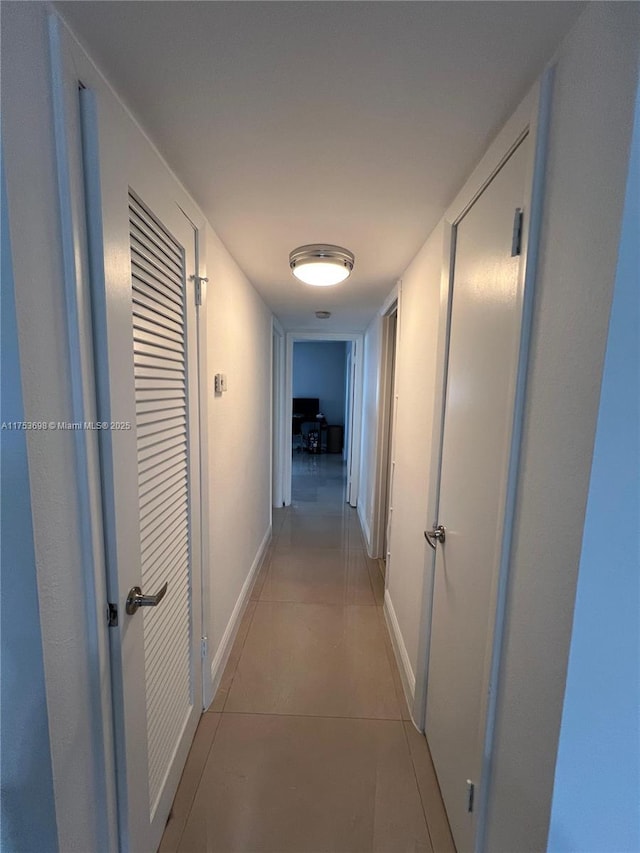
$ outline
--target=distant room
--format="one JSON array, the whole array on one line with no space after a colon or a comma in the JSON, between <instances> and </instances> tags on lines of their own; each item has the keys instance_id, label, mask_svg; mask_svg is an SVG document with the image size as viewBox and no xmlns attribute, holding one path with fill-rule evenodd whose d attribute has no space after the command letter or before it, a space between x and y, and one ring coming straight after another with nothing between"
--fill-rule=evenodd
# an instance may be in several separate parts
<instances>
[{"instance_id":1,"label":"distant room","mask_svg":"<svg viewBox=\"0 0 640 853\"><path fill-rule=\"evenodd\" d=\"M346 379L349 344L342 341L303 341L294 343L293 356L292 444L292 452L317 454L322 453L342 453L344 449L348 386Z\"/></svg>"}]
</instances>

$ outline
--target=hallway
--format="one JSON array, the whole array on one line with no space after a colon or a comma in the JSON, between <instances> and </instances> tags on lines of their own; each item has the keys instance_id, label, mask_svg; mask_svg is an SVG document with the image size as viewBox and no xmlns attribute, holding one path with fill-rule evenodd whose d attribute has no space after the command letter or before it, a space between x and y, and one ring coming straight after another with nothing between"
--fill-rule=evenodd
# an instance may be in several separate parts
<instances>
[{"instance_id":1,"label":"hallway","mask_svg":"<svg viewBox=\"0 0 640 853\"><path fill-rule=\"evenodd\" d=\"M366 556L356 511L345 503L345 467L340 456L296 454L293 461L292 506L274 511L273 540L255 584L215 700L200 721L160 849L164 853L218 851L313 852L445 853L454 849L426 743L411 724L382 612L384 589L377 563Z\"/></svg>"}]
</instances>

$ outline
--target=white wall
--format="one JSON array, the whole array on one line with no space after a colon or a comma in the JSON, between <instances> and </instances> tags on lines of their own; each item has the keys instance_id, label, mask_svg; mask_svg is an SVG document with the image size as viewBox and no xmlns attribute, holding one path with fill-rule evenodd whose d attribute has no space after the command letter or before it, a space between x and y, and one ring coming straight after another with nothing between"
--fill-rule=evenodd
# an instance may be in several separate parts
<instances>
[{"instance_id":1,"label":"white wall","mask_svg":"<svg viewBox=\"0 0 640 853\"><path fill-rule=\"evenodd\" d=\"M353 343L350 341L345 341L345 399L344 403L345 419L343 442L343 460L347 460L349 456L351 440L349 407L352 396L352 383L353 373L352 369Z\"/></svg>"},{"instance_id":2,"label":"white wall","mask_svg":"<svg viewBox=\"0 0 640 853\"><path fill-rule=\"evenodd\" d=\"M58 848L42 644L40 625L26 439L26 431L5 427L1 435L1 499L0 510L1 532L1 654L2 676L0 696L1 715L0 720L0 776L2 783L0 822L0 849L7 851L38 851L54 853ZM2 174L2 205L1 338L2 342L0 420L4 425L24 420L8 215L3 169ZM25 809L25 803L37 804L37 808Z\"/></svg>"},{"instance_id":3,"label":"white wall","mask_svg":"<svg viewBox=\"0 0 640 853\"><path fill-rule=\"evenodd\" d=\"M208 626L210 659L214 659L223 635L228 642L234 630L230 620L241 612L238 598L270 535L270 480L271 314L210 229L202 249L210 282L206 312L209 371L227 373L229 389L222 397L213 397L213 377L209 376L208 410L210 521L208 576L209 593ZM72 410L53 127L46 3L2 3L3 54L2 59L3 150L5 155L9 217L13 240L13 255L25 418L29 420L73 421ZM92 567L85 564L81 547L82 508L78 499L73 431L27 433L35 553L59 849L69 852L107 849L106 814L99 806L103 801L104 771L95 745L100 739L90 686L94 669L87 620L93 618L85 603L85 577ZM83 61L83 68L98 88L98 115L122 109L112 91L100 79L96 68ZM130 117L130 130L154 158L159 154ZM114 153L126 159L126 149ZM128 246L109 248L128 252Z\"/></svg>"},{"instance_id":4,"label":"white wall","mask_svg":"<svg viewBox=\"0 0 640 853\"><path fill-rule=\"evenodd\" d=\"M638 725L640 694L639 578L640 554L640 419L638 394L640 383L640 88L636 103L636 121L617 274L610 323L581 556L569 664L556 769L548 850L552 853L573 853L640 850L640 743Z\"/></svg>"},{"instance_id":5,"label":"white wall","mask_svg":"<svg viewBox=\"0 0 640 853\"><path fill-rule=\"evenodd\" d=\"M345 382L346 356L345 343L340 341L297 341L293 347L293 397L317 397L320 401L320 411L324 414L328 424L345 426Z\"/></svg>"},{"instance_id":6,"label":"white wall","mask_svg":"<svg viewBox=\"0 0 640 853\"><path fill-rule=\"evenodd\" d=\"M616 270L640 50L640 7L636 4L589 4L559 50L551 119L547 175L526 401L522 452L497 713L492 784L489 791L487 848L494 853L543 850L546 846L568 654L608 322Z\"/></svg>"},{"instance_id":7,"label":"white wall","mask_svg":"<svg viewBox=\"0 0 640 853\"><path fill-rule=\"evenodd\" d=\"M423 534L427 520L428 485L431 475L431 433L436 385L436 362L443 238L443 225L438 225L403 275L398 317L399 329L396 353L396 377L397 409L394 436L394 452L395 464L392 493L393 514L389 542L390 557L387 572L388 597L401 630L401 639L410 667L407 680L412 687L415 682L420 632L421 602L424 594L423 583L432 588L431 561L426 562L427 548Z\"/></svg>"},{"instance_id":8,"label":"white wall","mask_svg":"<svg viewBox=\"0 0 640 853\"><path fill-rule=\"evenodd\" d=\"M207 299L207 358L209 375L208 416L210 532L210 593L209 653L211 662L219 666L222 661L214 660L221 643L229 641L228 626L244 585L270 532L271 516L270 454L271 450L271 314L210 227L207 231L206 268L209 280ZM214 396L212 375L219 372L227 374L228 390L221 395ZM222 673L213 672L214 678Z\"/></svg>"}]
</instances>

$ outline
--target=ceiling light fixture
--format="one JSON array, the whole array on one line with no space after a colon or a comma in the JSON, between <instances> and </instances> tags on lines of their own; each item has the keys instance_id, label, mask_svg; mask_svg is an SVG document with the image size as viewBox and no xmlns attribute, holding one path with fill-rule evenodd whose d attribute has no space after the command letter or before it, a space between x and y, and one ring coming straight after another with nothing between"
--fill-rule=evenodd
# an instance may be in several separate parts
<instances>
[{"instance_id":1,"label":"ceiling light fixture","mask_svg":"<svg viewBox=\"0 0 640 853\"><path fill-rule=\"evenodd\" d=\"M352 272L355 259L353 253L339 246L324 244L312 244L299 247L290 253L289 261L292 272L300 280L307 284L318 286L328 286L337 284L345 280Z\"/></svg>"},{"instance_id":2,"label":"ceiling light fixture","mask_svg":"<svg viewBox=\"0 0 640 853\"><path fill-rule=\"evenodd\" d=\"M317 319L329 319L331 316L331 312L326 310L318 310L314 312Z\"/></svg>"}]
</instances>

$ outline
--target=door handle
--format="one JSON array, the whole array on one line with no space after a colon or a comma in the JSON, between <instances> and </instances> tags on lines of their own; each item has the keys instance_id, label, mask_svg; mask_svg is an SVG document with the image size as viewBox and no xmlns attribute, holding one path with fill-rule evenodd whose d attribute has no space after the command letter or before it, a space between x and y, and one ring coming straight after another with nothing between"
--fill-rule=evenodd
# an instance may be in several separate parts
<instances>
[{"instance_id":1,"label":"door handle","mask_svg":"<svg viewBox=\"0 0 640 853\"><path fill-rule=\"evenodd\" d=\"M165 583L156 595L143 595L140 586L131 587L126 600L126 613L129 615L134 615L139 607L156 607L164 597L167 591L168 586L168 582Z\"/></svg>"},{"instance_id":2,"label":"door handle","mask_svg":"<svg viewBox=\"0 0 640 853\"><path fill-rule=\"evenodd\" d=\"M424 533L425 538L431 548L434 550L436 549L436 543L438 542L444 543L446 538L446 531L444 525L438 525L429 531L425 530Z\"/></svg>"}]
</instances>

